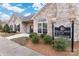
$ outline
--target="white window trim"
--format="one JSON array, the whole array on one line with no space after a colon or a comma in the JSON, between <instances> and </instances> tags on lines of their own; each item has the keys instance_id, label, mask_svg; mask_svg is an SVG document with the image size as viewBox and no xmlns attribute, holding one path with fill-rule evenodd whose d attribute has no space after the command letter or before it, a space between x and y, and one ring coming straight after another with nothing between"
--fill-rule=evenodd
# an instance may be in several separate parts
<instances>
[{"instance_id":1,"label":"white window trim","mask_svg":"<svg viewBox=\"0 0 79 59\"><path fill-rule=\"evenodd\" d=\"M45 22L38 22L38 24L41 23L42 24L41 29L44 29L43 28L43 23L46 23L47 24L46 20ZM37 34L43 34L43 30L41 30L41 33L37 32L39 33Z\"/></svg>"}]
</instances>

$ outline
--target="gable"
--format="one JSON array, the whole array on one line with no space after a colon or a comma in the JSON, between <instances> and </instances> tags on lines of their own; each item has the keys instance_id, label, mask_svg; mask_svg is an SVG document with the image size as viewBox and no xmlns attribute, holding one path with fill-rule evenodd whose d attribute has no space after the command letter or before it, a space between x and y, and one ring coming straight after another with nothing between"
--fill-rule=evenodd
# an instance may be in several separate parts
<instances>
[{"instance_id":1,"label":"gable","mask_svg":"<svg viewBox=\"0 0 79 59\"><path fill-rule=\"evenodd\" d=\"M46 4L44 8L37 13L32 19L34 20L40 18L46 18L47 19L49 17L55 17L56 15L56 4L55 3L51 4L53 3L50 3Z\"/></svg>"},{"instance_id":2,"label":"gable","mask_svg":"<svg viewBox=\"0 0 79 59\"><path fill-rule=\"evenodd\" d=\"M16 24L21 22L21 19L14 14L13 14L10 19L8 23L9 24Z\"/></svg>"}]
</instances>

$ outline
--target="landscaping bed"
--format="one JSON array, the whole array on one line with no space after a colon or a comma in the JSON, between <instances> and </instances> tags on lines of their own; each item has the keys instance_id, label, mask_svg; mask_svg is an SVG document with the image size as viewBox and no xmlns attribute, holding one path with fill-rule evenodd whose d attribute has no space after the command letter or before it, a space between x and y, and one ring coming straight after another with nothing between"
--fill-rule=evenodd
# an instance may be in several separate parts
<instances>
[{"instance_id":1,"label":"landscaping bed","mask_svg":"<svg viewBox=\"0 0 79 59\"><path fill-rule=\"evenodd\" d=\"M42 43L44 42L40 40L42 39L39 40L41 41L37 44L33 44L31 40L29 38L28 40L25 38L20 38L16 39L14 40L13 38L13 41L18 42L16 43L20 43L19 44L32 49L44 55L49 56L67 56L71 55L72 57L72 55L79 56L79 48L79 42L75 42L75 49L78 49L78 50L76 50L72 53L70 50L70 47L67 51L61 52L62 51L59 52L54 50L50 45Z\"/></svg>"},{"instance_id":2,"label":"landscaping bed","mask_svg":"<svg viewBox=\"0 0 79 59\"><path fill-rule=\"evenodd\" d=\"M32 49L44 55L49 56L63 56L76 55L76 56L79 55L79 45L78 47L79 43L79 42L75 42L74 46L75 44L74 51L72 54L71 49L71 42L68 41L67 38L62 37L57 39L52 40L54 39L50 36L46 34L43 34L39 36L37 33L31 33L29 37L30 38L23 37L15 39L12 39L12 41L14 41L18 43L19 43L19 44Z\"/></svg>"}]
</instances>

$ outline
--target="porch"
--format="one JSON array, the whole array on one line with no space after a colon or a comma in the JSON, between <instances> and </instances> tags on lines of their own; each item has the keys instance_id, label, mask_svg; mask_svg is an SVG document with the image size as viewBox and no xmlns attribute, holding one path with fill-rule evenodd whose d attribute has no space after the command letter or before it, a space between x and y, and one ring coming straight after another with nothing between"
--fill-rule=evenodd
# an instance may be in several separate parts
<instances>
[{"instance_id":1,"label":"porch","mask_svg":"<svg viewBox=\"0 0 79 59\"><path fill-rule=\"evenodd\" d=\"M29 20L31 21L23 21L22 24L24 27L23 28L26 34L27 32L28 34L33 32L33 20Z\"/></svg>"}]
</instances>

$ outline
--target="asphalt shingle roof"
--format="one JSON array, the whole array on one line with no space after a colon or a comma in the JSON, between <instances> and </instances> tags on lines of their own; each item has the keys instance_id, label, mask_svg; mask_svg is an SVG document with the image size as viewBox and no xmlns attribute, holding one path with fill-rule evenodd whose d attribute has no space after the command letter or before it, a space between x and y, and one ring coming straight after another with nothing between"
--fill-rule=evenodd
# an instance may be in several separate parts
<instances>
[{"instance_id":1,"label":"asphalt shingle roof","mask_svg":"<svg viewBox=\"0 0 79 59\"><path fill-rule=\"evenodd\" d=\"M16 14L17 18L18 16L22 21L26 21L33 20L31 18L35 15L33 14L32 14L28 16L23 16L19 14Z\"/></svg>"}]
</instances>

